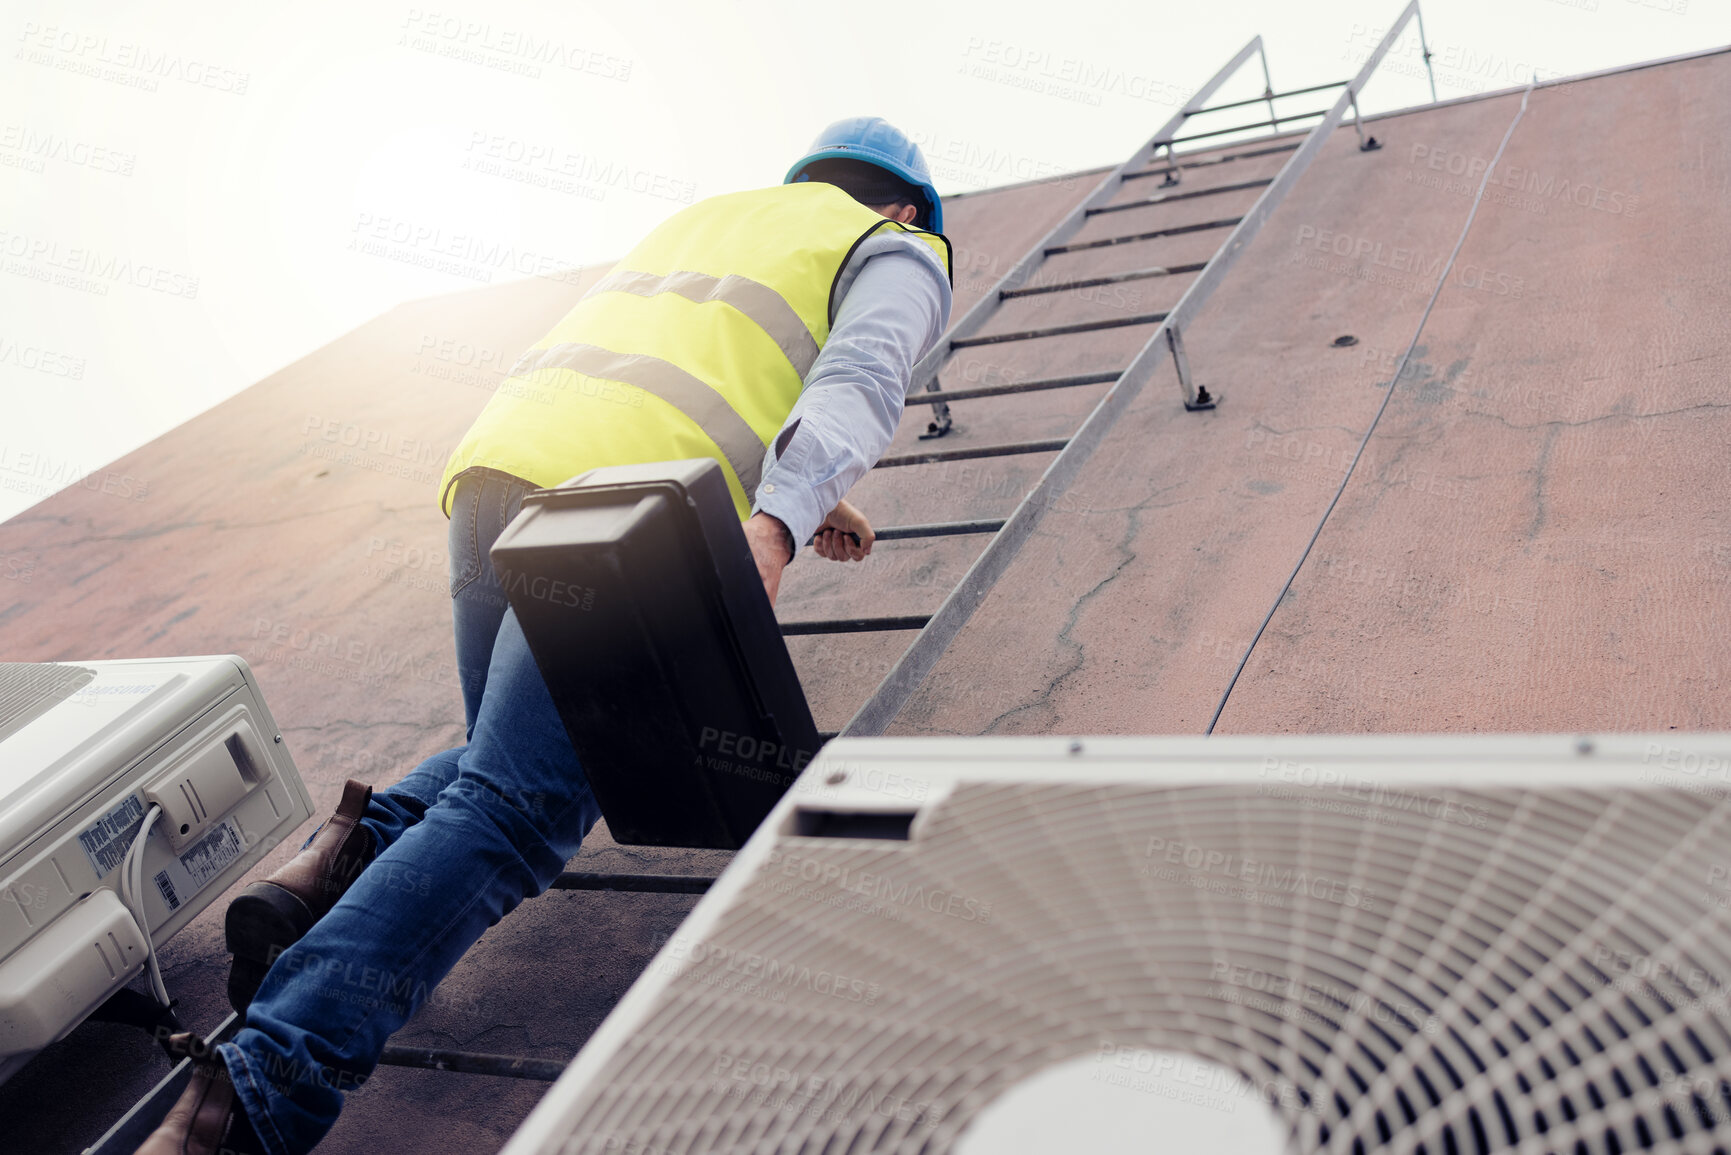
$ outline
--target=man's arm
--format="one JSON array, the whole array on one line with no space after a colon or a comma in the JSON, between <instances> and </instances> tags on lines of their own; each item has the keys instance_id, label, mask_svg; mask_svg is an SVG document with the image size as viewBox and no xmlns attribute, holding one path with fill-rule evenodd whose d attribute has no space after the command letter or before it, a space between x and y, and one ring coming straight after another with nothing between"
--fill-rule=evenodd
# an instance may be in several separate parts
<instances>
[{"instance_id":1,"label":"man's arm","mask_svg":"<svg viewBox=\"0 0 1731 1155\"><path fill-rule=\"evenodd\" d=\"M744 524L744 531L760 576L772 607L777 599L781 571L790 563L795 552L795 544L786 525L777 518L767 513L753 513Z\"/></svg>"},{"instance_id":2,"label":"man's arm","mask_svg":"<svg viewBox=\"0 0 1731 1155\"><path fill-rule=\"evenodd\" d=\"M784 525L792 550L779 565L768 559L779 581L779 571L890 444L900 419L913 366L938 340L947 325L951 301L947 277L938 259L922 241L892 234L862 246L842 278L846 287L829 339L806 378L804 390L767 454L751 518L746 527L762 573L767 563L758 546L775 539Z\"/></svg>"}]
</instances>

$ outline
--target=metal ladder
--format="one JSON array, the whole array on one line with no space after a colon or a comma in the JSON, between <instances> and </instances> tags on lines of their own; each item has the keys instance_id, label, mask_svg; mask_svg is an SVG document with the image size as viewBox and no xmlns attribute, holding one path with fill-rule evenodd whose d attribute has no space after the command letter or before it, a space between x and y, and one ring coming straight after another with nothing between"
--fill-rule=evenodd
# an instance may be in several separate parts
<instances>
[{"instance_id":1,"label":"metal ladder","mask_svg":"<svg viewBox=\"0 0 1731 1155\"><path fill-rule=\"evenodd\" d=\"M944 450L936 448L883 457L875 468L906 468L959 460L1056 451L1057 456L1009 517L886 527L876 533L879 542L975 534L996 535L934 614L782 622L785 636L907 630L920 633L840 734L880 734L926 676L1044 515L1167 355L1173 358L1186 410L1213 409L1219 398L1193 380L1181 336L1233 263L1351 107L1363 149L1379 147L1364 134L1356 96L1410 21L1417 19L1426 68L1431 61L1416 0L1410 0L1354 79L1274 93L1260 35L1252 39L1151 138L1111 173L987 292L913 369L909 404L931 404L934 418L923 440L939 439L951 430L950 403L1112 382L1112 386L1073 436ZM1121 371L1080 374L942 391L937 374L955 351L986 345L1044 338L1145 324L1158 325L1131 363ZM1198 274L1172 310L1001 333L980 334L1003 300L1190 273ZM1227 228L1233 230L1210 260L1049 282L1032 279L1047 256ZM1257 188L1265 190L1245 215L1077 243L1069 240L1093 216ZM380 1064L549 1081L563 1073L564 1061L390 1045ZM181 1061L94 1144L85 1155L129 1155L161 1120L191 1078L191 1061ZM1161 191L1181 186L1184 171L1292 151L1277 176L1193 190L1155 192L1142 199L1110 203L1127 182L1158 177ZM565 872L551 889L701 894L714 882L713 876ZM1302 141L1285 141L1212 157L1192 158L1175 151L1176 145L1262 128L1272 128L1322 116ZM1250 99L1207 107L1209 99L1254 55L1261 59L1266 91ZM1192 116L1266 102L1269 120L1178 136ZM1276 115L1273 101L1343 87L1345 91L1328 111ZM230 1038L242 1023L233 1012L205 1037L213 1043Z\"/></svg>"},{"instance_id":2,"label":"metal ladder","mask_svg":"<svg viewBox=\"0 0 1731 1155\"><path fill-rule=\"evenodd\" d=\"M933 419L921 441L943 436L951 427L950 403L1106 382L1113 384L1072 436L950 449L930 449L883 457L876 469L910 467L967 459L1049 452L1057 454L1008 518L889 527L878 532L879 541L990 533L993 538L933 614L782 622L784 636L908 630L919 632L869 698L839 733L844 736L880 735L918 688L1026 541L1160 365L1171 358L1186 411L1212 410L1220 398L1194 379L1182 336L1236 261L1351 109L1362 151L1381 147L1364 129L1357 96L1411 21L1416 21L1427 72L1431 59L1417 0L1410 0L1353 79L1274 93L1260 36L1253 38L1152 137L1109 174L979 300L913 369L908 403L932 405ZM1144 324L1157 326L1129 365L1117 373L1092 373L942 391L937 374L956 351L983 345L1046 338ZM1171 310L985 335L980 332L1005 300L1186 273L1198 274ZM1208 261L1091 277L1036 281L1035 274L1049 256L1227 228L1233 230ZM1264 191L1244 215L1084 241L1070 240L1094 216L1259 187ZM1127 182L1159 177L1161 191L1180 186L1184 171L1291 151L1277 176L1192 190L1155 192L1143 198L1112 203ZM1272 128L1321 116L1304 138L1193 160L1175 151L1175 145L1261 128ZM1262 96L1211 106L1205 103L1254 56L1261 58L1266 87ZM1266 102L1268 120L1180 136L1193 116ZM1344 87L1331 109L1279 116L1274 100Z\"/></svg>"}]
</instances>

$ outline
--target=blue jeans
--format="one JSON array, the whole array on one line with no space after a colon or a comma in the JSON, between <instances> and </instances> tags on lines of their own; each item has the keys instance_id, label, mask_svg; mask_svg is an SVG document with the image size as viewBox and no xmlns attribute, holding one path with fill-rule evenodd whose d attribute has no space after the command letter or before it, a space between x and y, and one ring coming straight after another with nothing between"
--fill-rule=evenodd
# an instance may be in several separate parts
<instances>
[{"instance_id":1,"label":"blue jeans","mask_svg":"<svg viewBox=\"0 0 1731 1155\"><path fill-rule=\"evenodd\" d=\"M271 1155L294 1155L311 1150L335 1122L347 1092L369 1078L389 1037L409 1019L479 936L524 900L547 890L599 816L599 808L488 557L488 548L519 508L528 484L496 474L468 474L459 479L453 499L449 550L458 669L465 709L467 745L433 755L394 786L374 792L361 822L373 833L378 853L332 910L274 962L247 1013L245 1028L220 1049L246 1113Z\"/></svg>"}]
</instances>

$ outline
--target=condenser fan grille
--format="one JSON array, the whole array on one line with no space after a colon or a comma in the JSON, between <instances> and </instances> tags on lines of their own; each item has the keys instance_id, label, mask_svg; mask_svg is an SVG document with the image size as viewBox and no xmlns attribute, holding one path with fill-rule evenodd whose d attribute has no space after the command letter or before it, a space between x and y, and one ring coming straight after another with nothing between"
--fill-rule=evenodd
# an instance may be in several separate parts
<instances>
[{"instance_id":1,"label":"condenser fan grille","mask_svg":"<svg viewBox=\"0 0 1731 1155\"><path fill-rule=\"evenodd\" d=\"M697 940L675 938L656 965L678 970L582 1104L567 1151L944 1152L981 1109L1014 1083L1065 1059L1094 1055L1106 1077L1136 1048L1188 1052L1242 1073L1290 1126L1290 1148L1305 1151L1628 1151L1654 1147L1709 1151L1731 1130L1726 993L1731 951L1718 884L1731 853L1726 808L1681 790L1498 790L963 783L926 814L912 842L782 836L756 876Z\"/></svg>"}]
</instances>

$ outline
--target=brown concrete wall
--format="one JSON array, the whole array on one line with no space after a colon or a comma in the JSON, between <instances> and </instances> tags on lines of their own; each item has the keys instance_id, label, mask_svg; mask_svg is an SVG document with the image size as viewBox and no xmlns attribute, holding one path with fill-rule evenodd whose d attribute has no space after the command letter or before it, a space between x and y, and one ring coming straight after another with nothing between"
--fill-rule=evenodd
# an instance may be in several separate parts
<instances>
[{"instance_id":1,"label":"brown concrete wall","mask_svg":"<svg viewBox=\"0 0 1731 1155\"><path fill-rule=\"evenodd\" d=\"M1725 681L1731 666L1731 520L1725 500L1731 475L1731 331L1731 219L1724 184L1731 127L1731 57L1719 56L1536 93L1502 161L1513 184L1486 199L1423 336L1425 373L1398 386L1362 464L1221 720L1230 730L1519 730L1723 728L1731 719ZM1461 214L1466 199L1415 186L1414 194ZM1487 156L1496 138L1469 150ZM1492 102L1512 117L1514 100Z\"/></svg>"},{"instance_id":2,"label":"brown concrete wall","mask_svg":"<svg viewBox=\"0 0 1731 1155\"><path fill-rule=\"evenodd\" d=\"M1504 160L1516 188L1493 187L1366 456L1222 718L1223 731L1712 728L1731 720L1722 680L1731 652L1719 623L1731 619L1731 545L1725 517L1725 250L1731 235L1723 188L1731 57L1720 56L1537 91ZM1186 339L1198 378L1227 398L1216 412L1185 414L1170 372L1149 386L958 638L891 732L1200 732L1244 649L1330 501L1459 234L1476 184L1448 170L1489 162L1520 101L1507 96L1404 115L1375 125L1385 149L1361 154L1341 131L1243 257ZM1042 364L1087 364L1105 341L1057 338Z\"/></svg>"},{"instance_id":3,"label":"brown concrete wall","mask_svg":"<svg viewBox=\"0 0 1731 1155\"><path fill-rule=\"evenodd\" d=\"M1539 91L1505 158L1536 182L1488 199L1365 458L1229 704L1221 728L1242 731L1724 727L1731 556L1725 489L1728 56L1720 56ZM1490 158L1519 100L1500 96L1378 121L1384 151L1360 154L1350 131L1337 134L1186 337L1198 377L1226 399L1213 413L1185 414L1169 370L1147 387L897 721L891 732L1197 732L1326 507L1413 331L1469 206L1448 166ZM0 657L30 660L235 651L251 661L321 810L347 776L388 782L461 735L435 483L444 457L514 358L575 301L594 271L566 280L531 280L403 305L0 527ZM482 940L403 1041L553 1057L572 1054L691 905L689 898L557 894L530 903ZM76 1151L165 1069L144 1039L88 1024L0 1089L0 1114L29 1150ZM355 1101L324 1150L472 1151L497 1145L540 1095L539 1085L385 1069ZM803 560L786 575L782 618L931 611L985 544L981 537L886 543L862 566ZM1044 453L875 472L851 496L880 525L1007 515L1052 458ZM1099 179L1094 174L954 200L958 314ZM949 388L1124 366L1153 329L1140 326L962 351L940 377ZM911 634L789 639L821 728L839 727L876 686ZM1104 392L1100 385L959 403L945 448L1070 434ZM1166 309L1190 279L1175 277L1013 303L988 332ZM198 1027L220 1019L225 964L215 910L168 946L168 982ZM1223 230L1056 257L1043 275L1056 278L1207 259ZM1150 206L1095 219L1079 240L1237 214L1255 192ZM581 857L596 868L709 869L723 856L620 850L599 831ZM1188 173L1186 189L1272 176L1280 155ZM929 410L912 405L891 452L915 449ZM1592 189L1585 205L1551 195L1562 181ZM1157 191L1143 179L1119 199Z\"/></svg>"}]
</instances>

